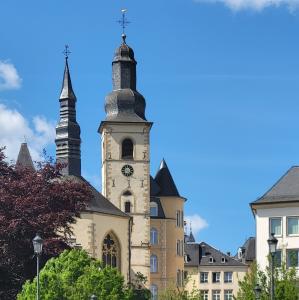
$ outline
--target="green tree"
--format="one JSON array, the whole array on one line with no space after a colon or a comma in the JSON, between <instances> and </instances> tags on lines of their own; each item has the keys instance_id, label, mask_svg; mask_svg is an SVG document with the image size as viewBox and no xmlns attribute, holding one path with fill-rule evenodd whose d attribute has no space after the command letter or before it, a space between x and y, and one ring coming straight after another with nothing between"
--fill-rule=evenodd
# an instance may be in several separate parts
<instances>
[{"instance_id":1,"label":"green tree","mask_svg":"<svg viewBox=\"0 0 299 300\"><path fill-rule=\"evenodd\" d=\"M50 259L43 268L40 273L40 291L41 299L48 300L88 300L92 294L97 296L99 300L129 300L134 299L134 291L125 286L123 277L116 269L108 267L103 268L101 262L90 257L85 251L79 250L65 250L59 257ZM26 281L21 292L16 299L20 300L34 300L36 292L36 278L32 281Z\"/></svg>"},{"instance_id":2,"label":"green tree","mask_svg":"<svg viewBox=\"0 0 299 300\"><path fill-rule=\"evenodd\" d=\"M271 272L269 268L264 272L259 269L256 263L253 263L250 268L249 272L245 276L239 283L239 290L237 295L236 300L256 300L254 289L257 283L261 288L261 293L260 300L270 300L270 280ZM296 272L295 268L287 268L285 264L282 264L279 268L275 268L274 276L275 292L275 300L297 300L299 297L299 293L298 284L296 276Z\"/></svg>"}]
</instances>

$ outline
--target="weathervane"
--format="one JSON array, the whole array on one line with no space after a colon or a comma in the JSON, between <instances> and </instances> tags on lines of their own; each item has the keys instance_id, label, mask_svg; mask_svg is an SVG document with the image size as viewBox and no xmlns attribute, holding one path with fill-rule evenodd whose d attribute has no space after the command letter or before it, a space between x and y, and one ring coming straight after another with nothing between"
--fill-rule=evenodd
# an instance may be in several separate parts
<instances>
[{"instance_id":1,"label":"weathervane","mask_svg":"<svg viewBox=\"0 0 299 300\"><path fill-rule=\"evenodd\" d=\"M69 50L69 46L67 45L65 45L65 50L64 48L63 54L64 54L66 59L68 59L69 54L71 54L71 52Z\"/></svg>"},{"instance_id":2,"label":"weathervane","mask_svg":"<svg viewBox=\"0 0 299 300\"><path fill-rule=\"evenodd\" d=\"M118 21L117 22L121 25L122 31L122 36L125 37L125 29L130 22L127 20L126 15L127 9L123 9L121 10L122 16L122 18Z\"/></svg>"}]
</instances>

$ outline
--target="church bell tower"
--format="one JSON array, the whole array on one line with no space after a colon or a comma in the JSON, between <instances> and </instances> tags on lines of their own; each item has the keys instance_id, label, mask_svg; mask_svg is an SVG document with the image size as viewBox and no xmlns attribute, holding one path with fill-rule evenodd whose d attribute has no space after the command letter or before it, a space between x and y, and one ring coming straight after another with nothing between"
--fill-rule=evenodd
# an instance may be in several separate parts
<instances>
[{"instance_id":1,"label":"church bell tower","mask_svg":"<svg viewBox=\"0 0 299 300\"><path fill-rule=\"evenodd\" d=\"M132 217L131 248L131 270L132 278L138 271L150 280L150 250L149 246L150 236L150 145L150 131L152 123L147 121L145 115L145 98L136 90L136 62L133 49L128 46L126 42L126 35L122 34L122 44L116 50L112 65L112 70L113 90L105 97L105 106L106 118L101 123L98 131L101 135L102 147L102 194L108 199L117 207L128 214Z\"/></svg>"}]
</instances>

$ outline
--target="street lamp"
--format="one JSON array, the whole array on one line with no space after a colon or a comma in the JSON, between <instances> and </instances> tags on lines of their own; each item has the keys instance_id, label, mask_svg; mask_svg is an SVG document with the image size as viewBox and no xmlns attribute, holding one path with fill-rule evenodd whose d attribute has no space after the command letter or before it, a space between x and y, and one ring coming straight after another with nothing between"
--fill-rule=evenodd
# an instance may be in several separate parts
<instances>
[{"instance_id":1,"label":"street lamp","mask_svg":"<svg viewBox=\"0 0 299 300\"><path fill-rule=\"evenodd\" d=\"M271 237L268 240L269 250L271 257L271 298L269 299L274 300L274 261L275 255L277 248L278 240L275 238L274 233L271 233Z\"/></svg>"},{"instance_id":2,"label":"street lamp","mask_svg":"<svg viewBox=\"0 0 299 300\"><path fill-rule=\"evenodd\" d=\"M41 238L39 233L37 233L35 237L32 241L33 242L34 252L37 258L37 287L36 296L36 300L39 300L39 259L42 252L43 244L43 239Z\"/></svg>"},{"instance_id":3,"label":"street lamp","mask_svg":"<svg viewBox=\"0 0 299 300\"><path fill-rule=\"evenodd\" d=\"M254 289L255 296L256 300L260 300L260 298L262 290L260 286L258 285L260 284L256 284L256 285Z\"/></svg>"},{"instance_id":4,"label":"street lamp","mask_svg":"<svg viewBox=\"0 0 299 300\"><path fill-rule=\"evenodd\" d=\"M91 300L97 300L97 297L94 295L92 295L90 299Z\"/></svg>"}]
</instances>

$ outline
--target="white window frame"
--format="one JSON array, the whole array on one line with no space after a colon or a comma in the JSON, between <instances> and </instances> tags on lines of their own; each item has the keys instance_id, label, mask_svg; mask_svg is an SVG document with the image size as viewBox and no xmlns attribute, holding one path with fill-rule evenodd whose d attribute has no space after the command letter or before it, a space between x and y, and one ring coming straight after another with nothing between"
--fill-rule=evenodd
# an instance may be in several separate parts
<instances>
[{"instance_id":1,"label":"white window frame","mask_svg":"<svg viewBox=\"0 0 299 300\"><path fill-rule=\"evenodd\" d=\"M224 283L233 283L233 272L231 271L225 271L224 274ZM230 274L230 276L227 275ZM230 280L227 280L228 279Z\"/></svg>"},{"instance_id":2,"label":"white window frame","mask_svg":"<svg viewBox=\"0 0 299 300\"><path fill-rule=\"evenodd\" d=\"M209 281L209 272L200 272L200 276L199 280L200 278L200 283L208 283ZM201 275L204 274L203 278L203 282L201 279L202 279Z\"/></svg>"},{"instance_id":3,"label":"white window frame","mask_svg":"<svg viewBox=\"0 0 299 300\"><path fill-rule=\"evenodd\" d=\"M296 219L294 218L298 219L298 224L299 222L299 217L297 216L288 216L287 219L286 230L287 228L287 236L291 236L289 237L295 236L299 236L299 231L298 229L298 233L292 234L289 233L289 219Z\"/></svg>"},{"instance_id":4,"label":"white window frame","mask_svg":"<svg viewBox=\"0 0 299 300\"><path fill-rule=\"evenodd\" d=\"M209 290L200 290L200 294L203 300L209 300Z\"/></svg>"},{"instance_id":5,"label":"white window frame","mask_svg":"<svg viewBox=\"0 0 299 300\"><path fill-rule=\"evenodd\" d=\"M233 290L224 290L224 300L233 300Z\"/></svg>"},{"instance_id":6,"label":"white window frame","mask_svg":"<svg viewBox=\"0 0 299 300\"><path fill-rule=\"evenodd\" d=\"M212 300L220 300L221 298L221 290L212 290Z\"/></svg>"},{"instance_id":7,"label":"white window frame","mask_svg":"<svg viewBox=\"0 0 299 300\"><path fill-rule=\"evenodd\" d=\"M158 300L158 288L156 284L152 284L150 287L151 295L151 300Z\"/></svg>"},{"instance_id":8,"label":"white window frame","mask_svg":"<svg viewBox=\"0 0 299 300\"><path fill-rule=\"evenodd\" d=\"M220 283L221 281L221 272L212 272L212 283ZM215 279L216 279L214 282L214 274L216 274L216 276Z\"/></svg>"},{"instance_id":9,"label":"white window frame","mask_svg":"<svg viewBox=\"0 0 299 300\"><path fill-rule=\"evenodd\" d=\"M273 232L276 237L281 237L283 233L283 226L282 217L273 217L269 218L269 235L270 237ZM280 232L281 230L280 234L275 234L272 229L272 220L280 220L280 227L281 229Z\"/></svg>"}]
</instances>

